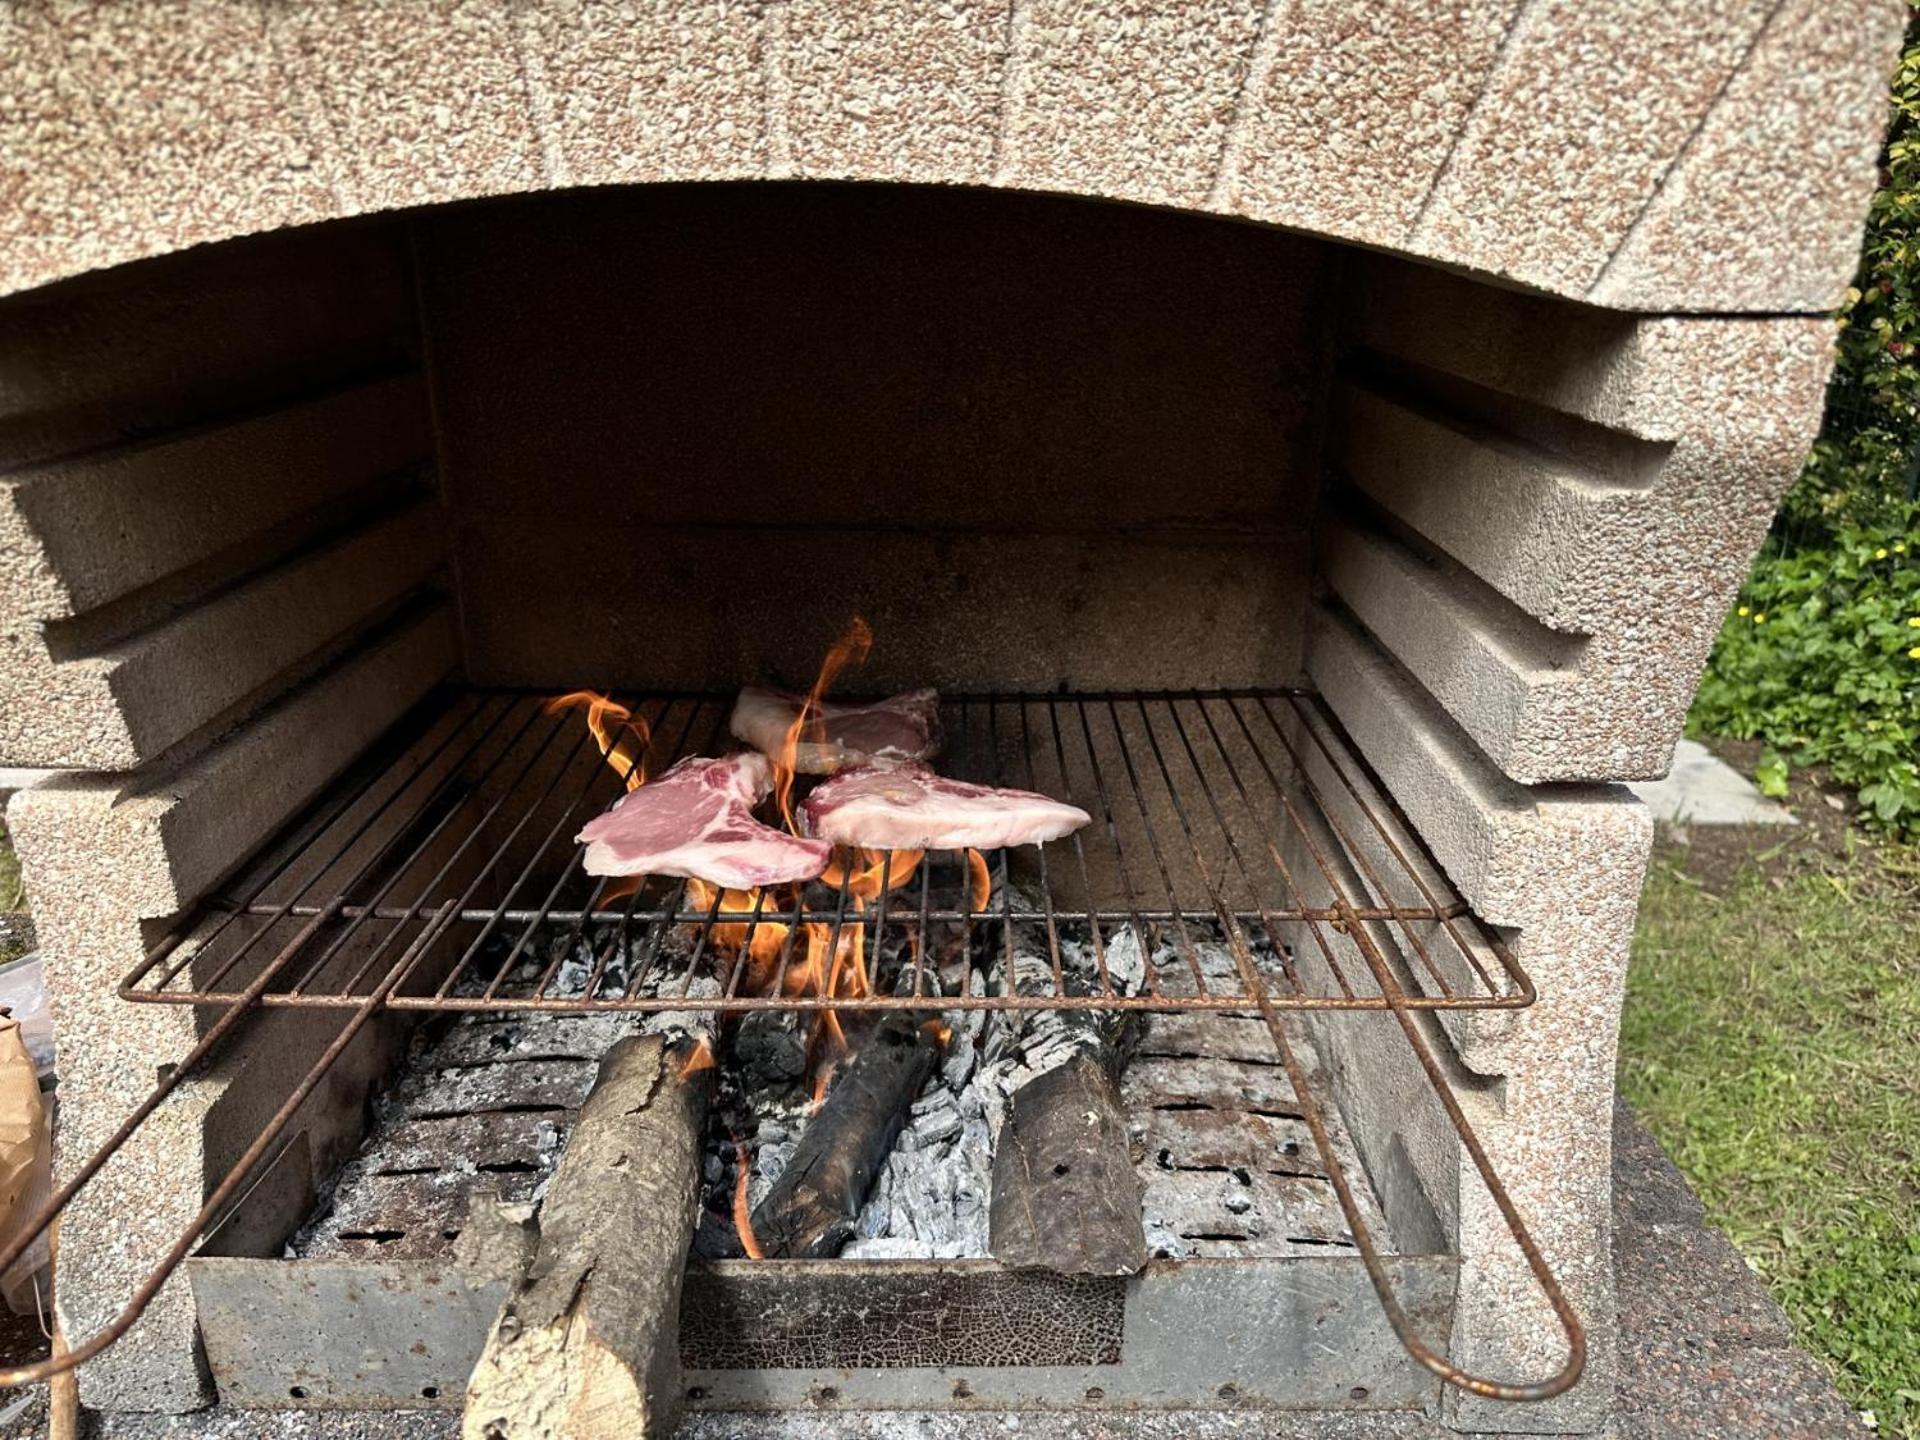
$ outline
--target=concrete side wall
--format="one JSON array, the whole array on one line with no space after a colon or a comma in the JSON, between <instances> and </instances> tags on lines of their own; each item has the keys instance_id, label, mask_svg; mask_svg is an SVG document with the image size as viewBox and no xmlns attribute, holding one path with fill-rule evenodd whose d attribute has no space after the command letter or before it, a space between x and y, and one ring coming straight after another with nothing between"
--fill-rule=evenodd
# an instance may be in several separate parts
<instances>
[{"instance_id":1,"label":"concrete side wall","mask_svg":"<svg viewBox=\"0 0 1920 1440\"><path fill-rule=\"evenodd\" d=\"M1350 268L1349 335L1329 449L1336 498L1321 532L1323 576L1334 594L1466 729L1507 775L1528 783L1640 779L1664 774L1717 628L1819 422L1832 345L1829 327L1818 319L1633 319L1499 291L1395 262L1368 260Z\"/></svg>"},{"instance_id":2,"label":"concrete side wall","mask_svg":"<svg viewBox=\"0 0 1920 1440\"><path fill-rule=\"evenodd\" d=\"M1427 696L1348 621L1323 614L1310 637L1309 675L1466 900L1499 931L1539 992L1538 1002L1523 1011L1444 1014L1419 1023L1449 1072L1468 1119L1589 1334L1590 1355L1584 1380L1564 1396L1538 1405L1513 1406L1448 1392L1449 1419L1464 1430L1547 1432L1595 1429L1610 1408L1614 1373L1614 1307L1609 1242L1612 1075L1628 948L1652 828L1646 811L1624 791L1606 787L1530 790L1501 775ZM1504 1380L1544 1380L1566 1358L1561 1332L1484 1186L1389 1017L1325 1016L1314 1029L1352 1133L1397 1230L1418 1234L1434 1217L1463 1260L1450 1357L1476 1374ZM1377 874L1391 874L1381 842L1342 802L1340 786L1307 770ZM1369 932L1413 989L1423 984L1411 941L1395 927L1374 924ZM1343 966L1366 973L1352 942L1324 933ZM1309 976L1321 965L1318 944L1300 936L1294 954ZM1379 902L1419 903L1417 894L1377 896Z\"/></svg>"},{"instance_id":3,"label":"concrete side wall","mask_svg":"<svg viewBox=\"0 0 1920 1440\"><path fill-rule=\"evenodd\" d=\"M422 500L432 449L425 388L415 368L415 319L403 239L394 228L275 240L235 251L187 257L0 303L0 632L7 644L0 676L0 764L128 771L294 682L350 634L390 610L436 570L445 545Z\"/></svg>"},{"instance_id":4,"label":"concrete side wall","mask_svg":"<svg viewBox=\"0 0 1920 1440\"><path fill-rule=\"evenodd\" d=\"M755 178L888 179L1049 190L1209 210L1418 256L1554 293L1646 309L1820 310L1832 307L1851 271L1904 10L1893 0L1727 0L1683 11L1638 0L1471 0L1439 12L1414 0L1360 6L972 0L932 8L906 0L821 0L511 6L506 0L461 0L429 8L283 6L257 14L233 5L15 6L0 13L0 164L12 203L0 221L0 289L14 290L219 238L379 210L570 186Z\"/></svg>"},{"instance_id":5,"label":"concrete side wall","mask_svg":"<svg viewBox=\"0 0 1920 1440\"><path fill-rule=\"evenodd\" d=\"M728 688L753 675L804 685L851 614L864 614L878 638L861 686L993 689L1210 686L1298 678L1333 283L1329 247L1248 227L1057 198L923 190L752 186L656 189L506 203L423 220L421 274L471 676L485 682Z\"/></svg>"},{"instance_id":6,"label":"concrete side wall","mask_svg":"<svg viewBox=\"0 0 1920 1440\"><path fill-rule=\"evenodd\" d=\"M47 781L12 797L6 817L37 918L57 1030L82 1040L61 1053L62 1166L73 1167L100 1145L154 1084L159 1067L177 1063L199 1036L192 1009L128 1005L114 993L173 915L240 862L454 665L452 626L444 604L404 618L180 770L125 778L76 774ZM208 1188L342 1022L338 1014L281 1013L259 1023L236 1061L202 1078L159 1112L70 1208L62 1226L62 1305L72 1335L88 1335L119 1311L140 1279L198 1209ZM81 1370L83 1399L104 1408L179 1410L203 1403L211 1394L198 1369L191 1294L183 1281L168 1286L130 1336ZM326 1104L357 1115L361 1097L333 1089ZM302 1128L333 1125L319 1105Z\"/></svg>"}]
</instances>

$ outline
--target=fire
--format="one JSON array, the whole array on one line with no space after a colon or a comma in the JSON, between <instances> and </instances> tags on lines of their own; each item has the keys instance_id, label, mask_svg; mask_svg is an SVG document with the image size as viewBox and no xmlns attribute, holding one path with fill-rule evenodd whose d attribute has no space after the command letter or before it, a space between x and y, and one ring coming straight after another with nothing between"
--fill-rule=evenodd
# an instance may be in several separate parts
<instances>
[{"instance_id":1,"label":"fire","mask_svg":"<svg viewBox=\"0 0 1920 1440\"><path fill-rule=\"evenodd\" d=\"M686 881L684 908L695 916L716 916L706 940L728 972L729 994L823 1000L806 1047L815 1110L854 1051L834 1002L866 999L875 992L861 916L919 875L926 858L924 851L836 847L818 882L836 904L843 893L848 914L840 924L818 920L791 920L801 908L821 909L818 890L809 907L809 882L761 890L725 888L694 877ZM858 616L830 650L773 763L775 804L789 832L799 834L793 808L799 746L827 740L822 701L840 672L865 660L873 642L870 627ZM602 693L582 689L547 701L548 713L581 708L600 751L631 792L645 783L651 735L646 721ZM747 1145L735 1139L737 1170L732 1201L733 1222L746 1256L765 1258L752 1228L748 1195L751 1167ZM987 910L993 882L984 855L972 849L964 851L968 904L974 914ZM604 884L598 904L603 908L633 894L643 877L625 877ZM713 1049L703 1040L682 1064L682 1078L716 1064ZM953 1041L952 1029L936 1018L923 1023L924 1033L943 1048ZM917 965L918 935L910 928L907 936Z\"/></svg>"},{"instance_id":2,"label":"fire","mask_svg":"<svg viewBox=\"0 0 1920 1440\"><path fill-rule=\"evenodd\" d=\"M651 739L650 727L644 717L636 719L630 710L600 692L582 690L554 697L545 703L545 713L555 714L574 708L585 708L587 724L603 756L623 779L627 790L632 791L643 785L647 777L645 758Z\"/></svg>"},{"instance_id":3,"label":"fire","mask_svg":"<svg viewBox=\"0 0 1920 1440\"><path fill-rule=\"evenodd\" d=\"M701 1036L678 1072L678 1078L683 1081L692 1075L714 1067L716 1063L714 1052L706 1037Z\"/></svg>"},{"instance_id":4,"label":"fire","mask_svg":"<svg viewBox=\"0 0 1920 1440\"><path fill-rule=\"evenodd\" d=\"M751 1260L764 1260L765 1255L757 1240L751 1222L751 1209L749 1203L749 1186L751 1171L749 1153L745 1144L736 1139L734 1145L736 1160L736 1177L732 1205L733 1222L744 1253Z\"/></svg>"},{"instance_id":5,"label":"fire","mask_svg":"<svg viewBox=\"0 0 1920 1440\"><path fill-rule=\"evenodd\" d=\"M811 1099L808 1109L808 1114L817 1111L824 1103L827 1092L834 1078L839 1063L836 1059L822 1066L816 1076Z\"/></svg>"},{"instance_id":6,"label":"fire","mask_svg":"<svg viewBox=\"0 0 1920 1440\"><path fill-rule=\"evenodd\" d=\"M781 755L774 760L776 801L789 832L798 834L792 808L792 791L796 776L798 747L803 738L809 743L824 743L826 736L825 722L821 712L823 698L840 671L848 666L862 663L871 649L873 632L863 618L855 616L845 633L828 652L806 700L789 728L784 740Z\"/></svg>"},{"instance_id":7,"label":"fire","mask_svg":"<svg viewBox=\"0 0 1920 1440\"><path fill-rule=\"evenodd\" d=\"M991 896L991 877L984 857L978 850L966 849L965 854L970 876L970 910L977 913L986 910Z\"/></svg>"}]
</instances>

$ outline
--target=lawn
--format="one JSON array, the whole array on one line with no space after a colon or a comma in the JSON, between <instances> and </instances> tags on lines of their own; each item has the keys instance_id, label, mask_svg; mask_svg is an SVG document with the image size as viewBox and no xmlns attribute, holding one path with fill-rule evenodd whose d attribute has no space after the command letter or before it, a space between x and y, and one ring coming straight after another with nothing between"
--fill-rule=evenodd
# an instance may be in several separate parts
<instances>
[{"instance_id":1,"label":"lawn","mask_svg":"<svg viewBox=\"0 0 1920 1440\"><path fill-rule=\"evenodd\" d=\"M1807 1346L1829 1363L1843 1395L1876 1418L1882 1435L1920 1438L1920 939L1920 851L1858 849L1810 858L1804 841L1790 841L1773 852L1734 862L1681 848L1664 849L1647 884L1630 977L1620 1065L1623 1090L1699 1193L1710 1216L1760 1272Z\"/></svg>"}]
</instances>

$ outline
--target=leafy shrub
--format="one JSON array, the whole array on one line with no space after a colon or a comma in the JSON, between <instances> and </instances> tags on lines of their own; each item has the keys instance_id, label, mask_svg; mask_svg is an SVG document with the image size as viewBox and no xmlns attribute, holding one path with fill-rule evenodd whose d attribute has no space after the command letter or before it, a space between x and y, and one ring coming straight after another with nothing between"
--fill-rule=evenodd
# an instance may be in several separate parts
<instances>
[{"instance_id":1,"label":"leafy shrub","mask_svg":"<svg viewBox=\"0 0 1920 1440\"><path fill-rule=\"evenodd\" d=\"M1826 544L1845 528L1893 528L1920 493L1920 466L1914 458L1920 445L1920 19L1916 19L1891 84L1891 111L1880 186L1872 199L1857 278L1838 314L1837 363L1829 389L1826 423L1800 480L1783 505L1775 532L1787 550Z\"/></svg>"},{"instance_id":2,"label":"leafy shrub","mask_svg":"<svg viewBox=\"0 0 1920 1440\"><path fill-rule=\"evenodd\" d=\"M1895 526L1841 529L1824 549L1787 554L1776 547L1763 555L1720 635L1690 719L1694 730L1765 741L1771 749L1756 773L1768 793L1783 794L1788 765L1825 764L1837 781L1858 789L1862 806L1876 823L1920 837L1920 507L1907 507Z\"/></svg>"}]
</instances>

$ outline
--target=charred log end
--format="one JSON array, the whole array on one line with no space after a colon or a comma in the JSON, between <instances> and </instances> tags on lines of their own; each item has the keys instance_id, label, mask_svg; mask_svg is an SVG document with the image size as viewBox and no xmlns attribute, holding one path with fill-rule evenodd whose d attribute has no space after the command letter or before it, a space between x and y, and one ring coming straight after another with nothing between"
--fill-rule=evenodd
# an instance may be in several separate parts
<instances>
[{"instance_id":1,"label":"charred log end","mask_svg":"<svg viewBox=\"0 0 1920 1440\"><path fill-rule=\"evenodd\" d=\"M1084 1051L1023 1085L1013 1096L995 1148L989 1221L991 1254L1005 1266L1077 1275L1128 1275L1140 1270L1148 1258L1142 1218L1142 1188L1133 1166L1125 1117L1111 1068Z\"/></svg>"},{"instance_id":2,"label":"charred log end","mask_svg":"<svg viewBox=\"0 0 1920 1440\"><path fill-rule=\"evenodd\" d=\"M670 1045L651 1035L624 1039L607 1052L548 1190L533 1256L501 1309L468 1387L463 1433L467 1440L546 1440L550 1437L651 1436L672 1433L679 1395L677 1326L683 1265L696 1218L700 1148L712 1072L685 1066L693 1044Z\"/></svg>"},{"instance_id":3,"label":"charred log end","mask_svg":"<svg viewBox=\"0 0 1920 1440\"><path fill-rule=\"evenodd\" d=\"M871 1035L830 1091L803 1133L787 1166L751 1217L752 1231L769 1258L831 1258L843 1247L918 1094L935 1066L939 1050L908 1014L891 1014Z\"/></svg>"}]
</instances>

